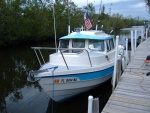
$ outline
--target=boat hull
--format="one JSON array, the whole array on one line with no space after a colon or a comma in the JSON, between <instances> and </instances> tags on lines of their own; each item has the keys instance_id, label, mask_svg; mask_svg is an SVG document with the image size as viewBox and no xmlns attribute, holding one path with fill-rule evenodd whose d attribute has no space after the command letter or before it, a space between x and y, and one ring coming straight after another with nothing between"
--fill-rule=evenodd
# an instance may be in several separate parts
<instances>
[{"instance_id":1,"label":"boat hull","mask_svg":"<svg viewBox=\"0 0 150 113\"><path fill-rule=\"evenodd\" d=\"M41 78L41 80L39 82L41 86L48 96L55 101L58 102L62 101L77 95L86 91L90 90L103 83L112 77L113 69L113 67L110 67L110 68L94 72L83 73L67 75L63 76L57 76L53 77L49 76L50 77Z\"/></svg>"}]
</instances>

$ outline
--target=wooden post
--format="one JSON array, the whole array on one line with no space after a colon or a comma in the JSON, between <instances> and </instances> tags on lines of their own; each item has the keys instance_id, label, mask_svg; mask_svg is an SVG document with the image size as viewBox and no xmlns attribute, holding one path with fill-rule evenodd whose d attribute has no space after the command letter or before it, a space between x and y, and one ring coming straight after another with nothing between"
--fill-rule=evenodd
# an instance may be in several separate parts
<instances>
[{"instance_id":1,"label":"wooden post","mask_svg":"<svg viewBox=\"0 0 150 113\"><path fill-rule=\"evenodd\" d=\"M121 75L122 72L121 71L121 60L123 59L119 59L118 61L117 59L117 66L116 77L117 75L116 79L116 83L117 85L120 79Z\"/></svg>"},{"instance_id":2,"label":"wooden post","mask_svg":"<svg viewBox=\"0 0 150 113\"><path fill-rule=\"evenodd\" d=\"M144 29L142 27L141 32L141 42L143 42L144 34Z\"/></svg>"},{"instance_id":3,"label":"wooden post","mask_svg":"<svg viewBox=\"0 0 150 113\"><path fill-rule=\"evenodd\" d=\"M133 30L131 30L131 48L132 56L134 56L134 52L133 39Z\"/></svg>"},{"instance_id":4,"label":"wooden post","mask_svg":"<svg viewBox=\"0 0 150 113\"><path fill-rule=\"evenodd\" d=\"M93 103L93 112L91 113L99 113L99 98L94 98Z\"/></svg>"},{"instance_id":5,"label":"wooden post","mask_svg":"<svg viewBox=\"0 0 150 113\"><path fill-rule=\"evenodd\" d=\"M146 28L146 40L148 37L148 28Z\"/></svg>"},{"instance_id":6,"label":"wooden post","mask_svg":"<svg viewBox=\"0 0 150 113\"><path fill-rule=\"evenodd\" d=\"M138 40L137 34L137 30L135 30L135 42L134 46L135 44L134 50L136 50L137 44L137 38Z\"/></svg>"},{"instance_id":7,"label":"wooden post","mask_svg":"<svg viewBox=\"0 0 150 113\"><path fill-rule=\"evenodd\" d=\"M127 65L129 63L129 59L128 50L128 39L126 39L126 59L127 63L126 61Z\"/></svg>"}]
</instances>

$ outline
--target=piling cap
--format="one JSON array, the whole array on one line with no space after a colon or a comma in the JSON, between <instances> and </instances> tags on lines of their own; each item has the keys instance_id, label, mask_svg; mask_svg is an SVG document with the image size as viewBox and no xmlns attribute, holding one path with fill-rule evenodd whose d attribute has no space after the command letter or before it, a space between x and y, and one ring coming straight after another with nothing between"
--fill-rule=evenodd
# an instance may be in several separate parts
<instances>
[{"instance_id":1,"label":"piling cap","mask_svg":"<svg viewBox=\"0 0 150 113\"><path fill-rule=\"evenodd\" d=\"M119 36L118 35L115 37L119 39Z\"/></svg>"},{"instance_id":2,"label":"piling cap","mask_svg":"<svg viewBox=\"0 0 150 113\"><path fill-rule=\"evenodd\" d=\"M88 98L88 100L93 100L93 96L90 95Z\"/></svg>"}]
</instances>

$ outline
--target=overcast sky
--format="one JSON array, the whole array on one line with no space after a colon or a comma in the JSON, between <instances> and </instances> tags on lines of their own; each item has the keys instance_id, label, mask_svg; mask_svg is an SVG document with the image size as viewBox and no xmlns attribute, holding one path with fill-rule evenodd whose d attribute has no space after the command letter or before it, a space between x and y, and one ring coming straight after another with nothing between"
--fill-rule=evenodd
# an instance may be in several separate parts
<instances>
[{"instance_id":1,"label":"overcast sky","mask_svg":"<svg viewBox=\"0 0 150 113\"><path fill-rule=\"evenodd\" d=\"M125 17L128 17L129 15L133 18L140 17L140 19L145 19L149 20L150 19L150 15L147 10L148 10L146 6L145 0L102 0L102 3L105 7L105 13L111 14L111 15L115 13L115 14L117 13L121 14ZM87 1L89 3L93 3L94 7L95 7L96 13L99 13L100 6L101 0L70 0L73 2L79 7L82 7L87 5Z\"/></svg>"}]
</instances>

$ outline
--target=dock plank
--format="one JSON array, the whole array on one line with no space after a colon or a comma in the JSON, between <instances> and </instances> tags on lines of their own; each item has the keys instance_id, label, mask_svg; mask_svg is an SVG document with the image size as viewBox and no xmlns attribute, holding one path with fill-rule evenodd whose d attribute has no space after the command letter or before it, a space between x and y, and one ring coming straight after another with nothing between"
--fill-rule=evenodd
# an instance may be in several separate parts
<instances>
[{"instance_id":1,"label":"dock plank","mask_svg":"<svg viewBox=\"0 0 150 113\"><path fill-rule=\"evenodd\" d=\"M148 39L140 44L136 50L135 55L133 56L131 61L126 68L119 81L119 82L116 87L109 99L102 112L103 113L150 113L150 76L146 76L147 73L150 72L150 69L146 68L145 65L144 61L149 54L150 56L150 38L148 38Z\"/></svg>"},{"instance_id":2,"label":"dock plank","mask_svg":"<svg viewBox=\"0 0 150 113\"><path fill-rule=\"evenodd\" d=\"M144 106L150 107L150 104L148 96L150 95L144 95L141 93L135 96L128 94L124 94L116 93L118 94L111 95L110 100L112 100L128 103L129 105L132 104ZM148 97L143 97L146 96Z\"/></svg>"},{"instance_id":3,"label":"dock plank","mask_svg":"<svg viewBox=\"0 0 150 113\"><path fill-rule=\"evenodd\" d=\"M113 113L112 110L115 110L115 113L121 113L119 112L128 113L150 113L150 108L146 106L137 105L135 104L131 104L124 102L114 101L110 100L107 104L106 107L108 107L108 112L107 109L104 108L104 111L109 113Z\"/></svg>"}]
</instances>

